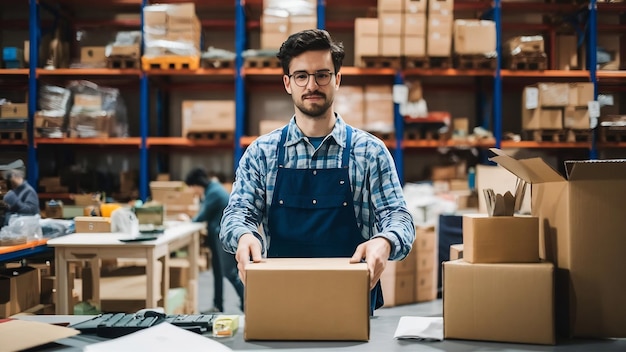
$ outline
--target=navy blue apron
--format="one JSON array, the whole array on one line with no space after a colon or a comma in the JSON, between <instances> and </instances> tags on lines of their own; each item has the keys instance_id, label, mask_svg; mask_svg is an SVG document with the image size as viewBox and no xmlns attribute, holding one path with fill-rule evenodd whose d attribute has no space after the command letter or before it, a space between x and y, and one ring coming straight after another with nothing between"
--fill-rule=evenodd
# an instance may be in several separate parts
<instances>
[{"instance_id":1,"label":"navy blue apron","mask_svg":"<svg viewBox=\"0 0 626 352\"><path fill-rule=\"evenodd\" d=\"M346 127L347 136L346 141L347 147L343 149L341 167L325 169L307 169L285 168L285 143L288 127L283 128L278 150L278 167L273 197L268 216L270 242L267 257L351 257L358 245L365 241L359 230L355 216L348 169L352 132L351 127ZM379 281L371 292L371 313L383 305L382 289Z\"/></svg>"}]
</instances>

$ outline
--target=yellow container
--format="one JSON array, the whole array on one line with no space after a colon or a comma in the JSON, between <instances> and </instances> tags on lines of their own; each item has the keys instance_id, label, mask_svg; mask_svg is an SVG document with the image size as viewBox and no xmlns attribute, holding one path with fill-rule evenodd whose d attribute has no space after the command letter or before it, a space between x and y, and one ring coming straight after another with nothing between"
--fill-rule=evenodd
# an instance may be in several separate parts
<instances>
[{"instance_id":1,"label":"yellow container","mask_svg":"<svg viewBox=\"0 0 626 352\"><path fill-rule=\"evenodd\" d=\"M105 203L100 205L100 213L102 217L110 217L112 212L117 209L121 207L122 207L122 205L118 203Z\"/></svg>"}]
</instances>

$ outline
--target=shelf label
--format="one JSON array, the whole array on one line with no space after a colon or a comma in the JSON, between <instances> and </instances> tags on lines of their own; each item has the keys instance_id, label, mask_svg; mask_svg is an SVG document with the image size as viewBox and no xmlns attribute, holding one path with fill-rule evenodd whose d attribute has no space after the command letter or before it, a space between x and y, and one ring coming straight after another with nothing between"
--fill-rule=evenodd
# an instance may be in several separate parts
<instances>
[{"instance_id":1,"label":"shelf label","mask_svg":"<svg viewBox=\"0 0 626 352\"><path fill-rule=\"evenodd\" d=\"M590 128L593 129L597 127L598 123L598 119L600 115L600 105L598 101L589 101L588 104L588 108L590 120Z\"/></svg>"},{"instance_id":2,"label":"shelf label","mask_svg":"<svg viewBox=\"0 0 626 352\"><path fill-rule=\"evenodd\" d=\"M536 87L526 87L524 91L525 97L525 108L528 109L535 109L539 107L539 89Z\"/></svg>"},{"instance_id":3,"label":"shelf label","mask_svg":"<svg viewBox=\"0 0 626 352\"><path fill-rule=\"evenodd\" d=\"M401 104L405 104L408 100L409 90L407 86L402 84L395 84L393 87L393 99L394 103Z\"/></svg>"}]
</instances>

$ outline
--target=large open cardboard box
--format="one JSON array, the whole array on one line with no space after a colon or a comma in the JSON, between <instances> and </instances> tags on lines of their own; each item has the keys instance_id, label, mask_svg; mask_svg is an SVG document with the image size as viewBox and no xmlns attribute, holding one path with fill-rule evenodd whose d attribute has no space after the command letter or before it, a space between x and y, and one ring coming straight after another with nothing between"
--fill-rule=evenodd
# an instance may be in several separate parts
<instances>
[{"instance_id":1,"label":"large open cardboard box","mask_svg":"<svg viewBox=\"0 0 626 352\"><path fill-rule=\"evenodd\" d=\"M540 256L556 264L556 315L558 332L569 336L590 337L626 337L626 300L623 295L626 288L626 276L622 273L626 265L626 257L622 254L626 245L626 217L624 213L624 202L626 198L626 160L602 160L566 162L567 180L539 158L516 160L495 147L491 151L497 155L490 159L504 167L520 178L532 184L531 191L531 213L540 219Z\"/></svg>"}]
</instances>

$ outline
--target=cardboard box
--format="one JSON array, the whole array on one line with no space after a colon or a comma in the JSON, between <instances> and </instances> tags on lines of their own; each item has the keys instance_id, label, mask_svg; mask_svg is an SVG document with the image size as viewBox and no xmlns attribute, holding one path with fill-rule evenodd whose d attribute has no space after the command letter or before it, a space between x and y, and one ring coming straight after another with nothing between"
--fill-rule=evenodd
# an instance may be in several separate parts
<instances>
[{"instance_id":1,"label":"cardboard box","mask_svg":"<svg viewBox=\"0 0 626 352\"><path fill-rule=\"evenodd\" d=\"M561 70L571 70L580 69L580 62L578 58L578 46L577 39L576 35L565 35L561 34L556 36L556 69Z\"/></svg>"},{"instance_id":2,"label":"cardboard box","mask_svg":"<svg viewBox=\"0 0 626 352\"><path fill-rule=\"evenodd\" d=\"M364 123L363 128L369 131L391 132L394 131L394 107L392 97L392 87L388 85L365 85L364 90L365 107L364 116Z\"/></svg>"},{"instance_id":3,"label":"cardboard box","mask_svg":"<svg viewBox=\"0 0 626 352\"><path fill-rule=\"evenodd\" d=\"M106 61L106 46L86 46L81 48L80 57L80 63L88 63L92 64L97 63L102 63Z\"/></svg>"},{"instance_id":4,"label":"cardboard box","mask_svg":"<svg viewBox=\"0 0 626 352\"><path fill-rule=\"evenodd\" d=\"M102 233L111 232L111 219L107 217L85 216L82 216L74 218L75 226L75 233Z\"/></svg>"},{"instance_id":5,"label":"cardboard box","mask_svg":"<svg viewBox=\"0 0 626 352\"><path fill-rule=\"evenodd\" d=\"M555 344L554 317L554 267L552 263L498 264L471 264L461 260L443 262L443 301L444 339L463 339L536 344Z\"/></svg>"},{"instance_id":6,"label":"cardboard box","mask_svg":"<svg viewBox=\"0 0 626 352\"><path fill-rule=\"evenodd\" d=\"M568 105L578 107L588 107L588 103L595 100L594 95L594 84L590 82L578 82L574 83L570 83L569 88L569 98Z\"/></svg>"},{"instance_id":7,"label":"cardboard box","mask_svg":"<svg viewBox=\"0 0 626 352\"><path fill-rule=\"evenodd\" d=\"M364 64L361 58L364 56L378 56L380 52L379 47L379 22L378 18L355 18L355 66L363 68Z\"/></svg>"},{"instance_id":8,"label":"cardboard box","mask_svg":"<svg viewBox=\"0 0 626 352\"><path fill-rule=\"evenodd\" d=\"M380 35L384 37L389 36L399 36L403 34L403 14L399 13L379 13L379 31Z\"/></svg>"},{"instance_id":9,"label":"cardboard box","mask_svg":"<svg viewBox=\"0 0 626 352\"><path fill-rule=\"evenodd\" d=\"M405 13L425 13L427 9L427 5L428 1L426 0L405 0L404 6L405 8Z\"/></svg>"},{"instance_id":10,"label":"cardboard box","mask_svg":"<svg viewBox=\"0 0 626 352\"><path fill-rule=\"evenodd\" d=\"M366 263L349 264L349 258L271 258L259 263L251 263L246 266L245 295L245 310L246 322L243 335L245 340L338 340L369 341L370 298L369 275Z\"/></svg>"},{"instance_id":11,"label":"cardboard box","mask_svg":"<svg viewBox=\"0 0 626 352\"><path fill-rule=\"evenodd\" d=\"M421 302L433 300L437 298L438 274L439 265L438 260L437 235L434 228L426 228L416 227L416 237L413 246L412 252L415 252L416 258L415 263L416 265L415 292L415 302Z\"/></svg>"},{"instance_id":12,"label":"cardboard box","mask_svg":"<svg viewBox=\"0 0 626 352\"><path fill-rule=\"evenodd\" d=\"M557 129L563 129L563 108L546 108L526 109L522 108L522 129L525 130Z\"/></svg>"},{"instance_id":13,"label":"cardboard box","mask_svg":"<svg viewBox=\"0 0 626 352\"><path fill-rule=\"evenodd\" d=\"M463 214L463 230L464 260L470 263L522 263L539 261L539 225L537 217L519 216L498 216L490 217L485 214Z\"/></svg>"},{"instance_id":14,"label":"cardboard box","mask_svg":"<svg viewBox=\"0 0 626 352\"><path fill-rule=\"evenodd\" d=\"M191 132L234 132L235 126L235 104L233 100L205 100L193 101L187 100L182 102L182 136L187 138L187 134Z\"/></svg>"},{"instance_id":15,"label":"cardboard box","mask_svg":"<svg viewBox=\"0 0 626 352\"><path fill-rule=\"evenodd\" d=\"M26 267L10 268L0 271L0 318L6 318L38 305L40 300L40 278L39 270L35 268L24 266Z\"/></svg>"},{"instance_id":16,"label":"cardboard box","mask_svg":"<svg viewBox=\"0 0 626 352\"><path fill-rule=\"evenodd\" d=\"M28 103L10 103L8 104L4 104L0 106L0 118L18 119L19 118L28 118Z\"/></svg>"},{"instance_id":17,"label":"cardboard box","mask_svg":"<svg viewBox=\"0 0 626 352\"><path fill-rule=\"evenodd\" d=\"M563 107L569 105L569 89L570 87L568 83L539 83L535 85L539 91L539 106L544 107Z\"/></svg>"},{"instance_id":18,"label":"cardboard box","mask_svg":"<svg viewBox=\"0 0 626 352\"><path fill-rule=\"evenodd\" d=\"M334 101L334 111L339 114L346 123L356 128L362 128L364 121L364 108L365 104L364 97L364 90L363 86L349 86L341 86L336 93Z\"/></svg>"},{"instance_id":19,"label":"cardboard box","mask_svg":"<svg viewBox=\"0 0 626 352\"><path fill-rule=\"evenodd\" d=\"M623 213L624 194L626 194L626 162L609 160L578 161L566 162L567 178L562 176L539 158L516 160L497 149L491 149L496 155L492 160L531 184L531 214L539 218L540 230L540 257L557 264L556 291L557 321L560 332L571 336L592 337L626 337L626 325L624 319L626 312L623 295L626 279L622 269L626 267L626 257L622 254L626 245L626 236L623 236L626 220Z\"/></svg>"},{"instance_id":20,"label":"cardboard box","mask_svg":"<svg viewBox=\"0 0 626 352\"><path fill-rule=\"evenodd\" d=\"M402 53L403 36L399 35L390 35L386 36L379 36L379 42L380 48L379 46L380 55L384 57L401 57Z\"/></svg>"},{"instance_id":21,"label":"cardboard box","mask_svg":"<svg viewBox=\"0 0 626 352\"><path fill-rule=\"evenodd\" d=\"M464 246L461 242L461 244L454 244L450 246L450 253L449 257L451 261L459 259L463 259L464 252Z\"/></svg>"},{"instance_id":22,"label":"cardboard box","mask_svg":"<svg viewBox=\"0 0 626 352\"><path fill-rule=\"evenodd\" d=\"M479 54L494 53L496 50L496 34L495 21L458 19L454 21L454 37L453 41L454 51L457 54Z\"/></svg>"},{"instance_id":23,"label":"cardboard box","mask_svg":"<svg viewBox=\"0 0 626 352\"><path fill-rule=\"evenodd\" d=\"M391 307L399 305L408 304L415 302L414 298L415 282L415 265L411 266L413 270L408 272L397 268L403 262L389 261L380 279L383 292L384 303L384 307Z\"/></svg>"},{"instance_id":24,"label":"cardboard box","mask_svg":"<svg viewBox=\"0 0 626 352\"><path fill-rule=\"evenodd\" d=\"M432 14L448 13L451 14L454 8L454 0L429 0L428 9L429 16Z\"/></svg>"},{"instance_id":25,"label":"cardboard box","mask_svg":"<svg viewBox=\"0 0 626 352\"><path fill-rule=\"evenodd\" d=\"M405 0L378 0L377 5L377 9L379 14L384 13L400 13L404 11Z\"/></svg>"},{"instance_id":26,"label":"cardboard box","mask_svg":"<svg viewBox=\"0 0 626 352\"><path fill-rule=\"evenodd\" d=\"M427 22L425 13L405 13L402 15L403 21L403 34L405 35L425 37L426 35L426 26Z\"/></svg>"},{"instance_id":27,"label":"cardboard box","mask_svg":"<svg viewBox=\"0 0 626 352\"><path fill-rule=\"evenodd\" d=\"M404 56L417 57L426 57L426 36L414 36L404 35L402 38L402 52Z\"/></svg>"},{"instance_id":28,"label":"cardboard box","mask_svg":"<svg viewBox=\"0 0 626 352\"><path fill-rule=\"evenodd\" d=\"M427 56L438 57L448 57L451 55L452 45L452 37L451 33L443 33L429 30L426 45L426 50Z\"/></svg>"},{"instance_id":29,"label":"cardboard box","mask_svg":"<svg viewBox=\"0 0 626 352\"><path fill-rule=\"evenodd\" d=\"M590 118L589 111L586 107L578 108L571 106L565 108L564 112L563 123L564 128L568 129L579 130L590 130Z\"/></svg>"}]
</instances>

